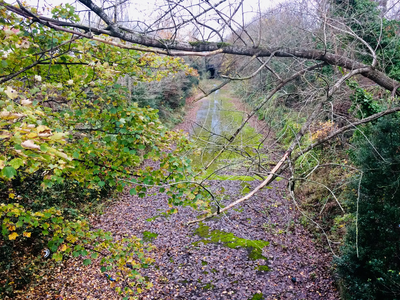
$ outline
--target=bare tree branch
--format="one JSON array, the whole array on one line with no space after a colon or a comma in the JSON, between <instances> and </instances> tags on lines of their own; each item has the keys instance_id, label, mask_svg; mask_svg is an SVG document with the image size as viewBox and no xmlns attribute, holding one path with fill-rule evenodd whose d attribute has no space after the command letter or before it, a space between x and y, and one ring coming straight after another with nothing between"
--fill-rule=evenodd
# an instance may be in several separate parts
<instances>
[{"instance_id":1,"label":"bare tree branch","mask_svg":"<svg viewBox=\"0 0 400 300\"><path fill-rule=\"evenodd\" d=\"M295 57L308 60L315 60L324 62L328 64L342 67L349 70L364 69L361 74L370 79L382 87L390 91L396 90L396 94L400 95L398 88L399 83L381 71L350 58L320 50L300 48L301 49L287 48L271 49L260 47L253 47L233 45L229 45L218 43L194 43L174 41L169 42L164 40L159 40L152 37L121 29L115 24L110 19L102 9L89 0L80 1L93 11L108 25L106 29L102 29L90 28L87 26L55 20L38 16L33 17L25 11L10 5L1 0L0 3L8 10L18 14L25 18L33 18L32 20L57 30L73 33L84 37L94 39L89 35L80 33L63 27L69 27L78 28L96 34L106 34L112 37L119 38L124 41L148 47L166 50L166 55L198 55L203 52L232 54L244 56L251 56L268 57L274 54L277 57ZM156 53L165 54L165 52L157 52L157 50L144 48L140 51L147 51ZM180 53L174 53L174 51L184 51Z\"/></svg>"}]
</instances>

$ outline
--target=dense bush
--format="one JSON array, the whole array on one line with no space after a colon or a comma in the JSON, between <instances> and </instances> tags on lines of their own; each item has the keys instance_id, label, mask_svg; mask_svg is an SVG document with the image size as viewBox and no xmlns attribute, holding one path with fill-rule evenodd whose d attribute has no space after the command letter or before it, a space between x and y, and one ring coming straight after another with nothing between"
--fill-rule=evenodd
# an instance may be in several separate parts
<instances>
[{"instance_id":1,"label":"dense bush","mask_svg":"<svg viewBox=\"0 0 400 300\"><path fill-rule=\"evenodd\" d=\"M164 122L170 118L170 113L180 108L185 104L185 100L190 94L193 87L198 85L199 81L198 76L188 75L184 72L180 72L172 76L165 78L161 81L142 82L138 82L131 88L131 98L133 102L137 102L140 107L150 107L158 110L160 119Z\"/></svg>"},{"instance_id":2,"label":"dense bush","mask_svg":"<svg viewBox=\"0 0 400 300\"><path fill-rule=\"evenodd\" d=\"M355 0L351 1L336 1L337 5L331 7L335 11L336 15L343 17L342 22L348 26L353 31L357 37L348 38L348 35L343 39L347 39L349 44L358 38L362 38L372 49L375 49L379 63L377 67L388 74L392 79L399 80L400 76L400 63L399 65L400 54L398 50L400 43L400 38L397 31L400 23L398 20L385 18L378 6L380 1L360 0ZM365 45L360 43L357 55L367 63L372 63L372 56L369 49Z\"/></svg>"},{"instance_id":3,"label":"dense bush","mask_svg":"<svg viewBox=\"0 0 400 300\"><path fill-rule=\"evenodd\" d=\"M349 226L341 258L336 260L337 266L343 285L346 289L346 299L400 299L400 191L399 187L400 169L400 115L381 118L375 125L362 128L368 139L367 141L360 133L356 135L353 142L354 148L351 153L353 161L363 174L356 177L347 192L347 205L353 216L358 221Z\"/></svg>"}]
</instances>

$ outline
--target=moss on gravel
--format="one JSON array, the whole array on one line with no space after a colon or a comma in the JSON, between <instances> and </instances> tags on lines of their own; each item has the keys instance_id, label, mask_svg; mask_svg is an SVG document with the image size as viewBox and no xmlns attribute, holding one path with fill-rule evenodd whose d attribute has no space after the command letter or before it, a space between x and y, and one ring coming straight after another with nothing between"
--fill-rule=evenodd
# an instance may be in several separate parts
<instances>
[{"instance_id":1,"label":"moss on gravel","mask_svg":"<svg viewBox=\"0 0 400 300\"><path fill-rule=\"evenodd\" d=\"M255 294L250 298L247 300L261 300L265 299L262 293L257 293Z\"/></svg>"},{"instance_id":2,"label":"moss on gravel","mask_svg":"<svg viewBox=\"0 0 400 300\"><path fill-rule=\"evenodd\" d=\"M203 289L207 290L211 290L215 288L215 287L212 283L208 283L204 285L203 288Z\"/></svg>"},{"instance_id":3,"label":"moss on gravel","mask_svg":"<svg viewBox=\"0 0 400 300\"><path fill-rule=\"evenodd\" d=\"M269 271L271 269L267 266L265 265L261 265L257 267L257 270L263 272Z\"/></svg>"},{"instance_id":4,"label":"moss on gravel","mask_svg":"<svg viewBox=\"0 0 400 300\"><path fill-rule=\"evenodd\" d=\"M231 101L231 97L228 90L219 90L209 97L207 104L203 104L197 112L196 122L205 126L206 130L201 127L197 127L194 131L194 136L197 137L196 144L201 151L201 155L191 157L193 166L201 168L209 163L220 150L220 146L214 145L225 145L234 132L233 128L239 127L247 116L244 112L237 111ZM226 150L219 158L200 178L212 180L231 180L252 181L256 179L249 176L237 176L235 177L220 173L229 171L229 165L243 165L243 156L236 151L243 151L248 154L259 155L264 159L268 159L265 154L256 152L254 149L263 140L263 136L247 123L231 145L238 150ZM224 166L227 168L219 171L217 175L212 173ZM215 132L215 134L210 134L209 130Z\"/></svg>"},{"instance_id":5,"label":"moss on gravel","mask_svg":"<svg viewBox=\"0 0 400 300\"><path fill-rule=\"evenodd\" d=\"M203 239L194 243L194 245L201 243L205 244L212 243L220 243L229 248L235 249L238 248L246 248L249 252L248 256L250 260L262 259L266 260L267 258L262 255L262 248L269 245L269 241L257 240L252 240L240 238L231 233L219 230L214 230L210 231L210 227L201 222L195 232L195 234L203 238Z\"/></svg>"},{"instance_id":6,"label":"moss on gravel","mask_svg":"<svg viewBox=\"0 0 400 300\"><path fill-rule=\"evenodd\" d=\"M141 234L143 234L143 241L147 242L151 242L157 237L159 236L157 235L159 234L148 231L145 231Z\"/></svg>"}]
</instances>

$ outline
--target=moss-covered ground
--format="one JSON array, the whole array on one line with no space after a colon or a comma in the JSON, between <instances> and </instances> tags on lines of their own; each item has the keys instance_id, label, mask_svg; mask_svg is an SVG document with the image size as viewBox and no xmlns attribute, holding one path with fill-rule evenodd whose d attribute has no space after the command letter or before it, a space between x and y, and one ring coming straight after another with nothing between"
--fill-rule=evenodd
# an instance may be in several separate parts
<instances>
[{"instance_id":1,"label":"moss-covered ground","mask_svg":"<svg viewBox=\"0 0 400 300\"><path fill-rule=\"evenodd\" d=\"M159 234L148 231L144 231L143 234L143 241L147 242L151 242L156 238L159 236L157 235Z\"/></svg>"},{"instance_id":2,"label":"moss-covered ground","mask_svg":"<svg viewBox=\"0 0 400 300\"><path fill-rule=\"evenodd\" d=\"M262 255L262 249L270 244L268 241L258 240L251 240L237 237L232 233L227 232L219 230L214 230L210 231L210 227L201 222L198 228L196 229L195 234L203 238L203 239L193 244L197 245L199 243L209 244L207 243L220 243L229 248L235 249L238 248L246 248L248 251L248 258L251 260L263 259L266 260L268 259Z\"/></svg>"},{"instance_id":3,"label":"moss-covered ground","mask_svg":"<svg viewBox=\"0 0 400 300\"><path fill-rule=\"evenodd\" d=\"M257 179L250 176L241 176L239 175L231 176L229 170L243 168L248 163L248 158L257 156L257 151L262 148L262 135L257 133L255 129L248 124L245 125L234 141L228 148L229 140L247 116L244 112L237 111L232 103L228 90L220 90L211 95L205 100L197 113L196 126L192 135L196 143L198 150L196 156L192 156L193 165L200 168L206 166L223 147L227 147L225 152L211 166L201 177L214 180L232 180L251 181ZM267 159L267 155L259 154L260 159Z\"/></svg>"}]
</instances>

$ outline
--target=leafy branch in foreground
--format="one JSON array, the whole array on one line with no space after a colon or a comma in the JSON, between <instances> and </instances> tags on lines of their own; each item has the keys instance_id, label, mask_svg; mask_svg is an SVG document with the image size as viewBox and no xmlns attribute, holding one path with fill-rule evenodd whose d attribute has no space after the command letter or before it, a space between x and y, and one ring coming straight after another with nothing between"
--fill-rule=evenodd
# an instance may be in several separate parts
<instances>
[{"instance_id":1,"label":"leafy branch in foreground","mask_svg":"<svg viewBox=\"0 0 400 300\"><path fill-rule=\"evenodd\" d=\"M169 185L179 181L189 182L192 177L190 162L184 154L192 147L186 135L168 130L159 119L158 111L145 105L139 106L132 97L132 87L140 83L161 81L168 77L179 74L180 78L196 76L196 72L185 64L181 58L162 57L133 50L116 48L111 45L80 38L70 33L58 32L6 11L3 5L0 9L0 54L1 58L0 79L0 154L0 221L2 228L1 254L5 258L0 265L0 271L3 277L0 294L12 296L14 292L25 289L31 280L37 267L22 269L29 264L29 259L41 259L40 251L48 248L54 261L58 262L67 257L82 257L85 266L93 261L102 266L101 271L116 271L117 290L132 298L143 289L152 286L140 274L140 269L153 261L148 253L152 248L134 236L115 238L112 233L93 229L82 211L117 192L122 192L130 179L137 184L130 190L142 197L148 193L147 186L162 185L161 192L166 190L171 204L197 206L196 201L204 197L199 188L191 188L191 184ZM70 5L56 7L52 12L54 18L77 21L78 17ZM161 167L143 166L146 159ZM19 274L23 274L23 280L18 282Z\"/></svg>"},{"instance_id":2,"label":"leafy branch in foreground","mask_svg":"<svg viewBox=\"0 0 400 300\"><path fill-rule=\"evenodd\" d=\"M12 243L14 247L27 241L32 240L40 240L46 244L52 256L51 257L57 262L61 261L64 257L80 257L84 258L83 262L84 266L99 258L102 272L113 270L117 275L116 280L120 281L128 279L132 279L134 281L128 281L125 292L129 294L134 294L139 290L134 286L138 283L145 284L145 287L150 287L152 282L147 282L140 274L140 269L146 266L153 261L148 254L152 249L150 245L145 246L140 239L135 237L123 238L119 240L115 240L111 233L100 230L90 230L89 222L82 218L77 220L66 220L63 216L63 212L54 208L47 209L40 211L34 212L24 209L21 205L15 204L10 204L6 205L2 203L0 206L0 219L2 223L2 234L8 241L5 243Z\"/></svg>"}]
</instances>

